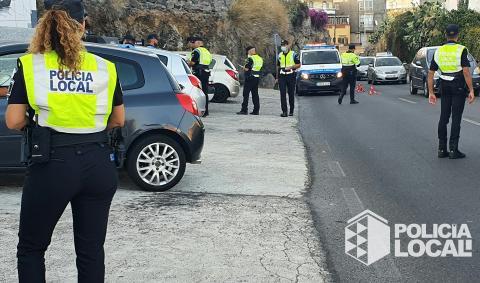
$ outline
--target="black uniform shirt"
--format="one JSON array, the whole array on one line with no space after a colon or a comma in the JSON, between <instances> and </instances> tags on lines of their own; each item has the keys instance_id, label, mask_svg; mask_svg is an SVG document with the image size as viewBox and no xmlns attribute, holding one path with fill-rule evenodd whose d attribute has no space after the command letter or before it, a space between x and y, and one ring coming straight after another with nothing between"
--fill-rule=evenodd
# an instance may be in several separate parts
<instances>
[{"instance_id":1,"label":"black uniform shirt","mask_svg":"<svg viewBox=\"0 0 480 283\"><path fill-rule=\"evenodd\" d=\"M464 67L470 67L470 63L468 59L468 52L467 48L465 48L462 53L461 58L461 66ZM431 63L430 68L431 71L435 71L439 70L439 67L434 58L433 56ZM457 43L454 41L448 41L448 43Z\"/></svg>"},{"instance_id":2,"label":"black uniform shirt","mask_svg":"<svg viewBox=\"0 0 480 283\"><path fill-rule=\"evenodd\" d=\"M13 84L11 94L8 99L8 104L29 104L23 72L23 68L20 60L17 60L17 71L13 77ZM118 106L123 104L123 94L117 75L117 81L113 99L113 106Z\"/></svg>"},{"instance_id":3,"label":"black uniform shirt","mask_svg":"<svg viewBox=\"0 0 480 283\"><path fill-rule=\"evenodd\" d=\"M250 77L252 73L253 63L254 63L252 58L248 57L246 61L245 68L250 69L247 71L245 71L245 76L246 78Z\"/></svg>"}]
</instances>

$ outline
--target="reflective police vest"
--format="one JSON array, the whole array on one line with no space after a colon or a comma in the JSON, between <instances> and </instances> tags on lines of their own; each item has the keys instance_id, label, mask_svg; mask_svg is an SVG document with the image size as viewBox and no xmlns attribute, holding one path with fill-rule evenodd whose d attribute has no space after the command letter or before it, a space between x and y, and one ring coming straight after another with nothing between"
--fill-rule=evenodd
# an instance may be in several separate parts
<instances>
[{"instance_id":1,"label":"reflective police vest","mask_svg":"<svg viewBox=\"0 0 480 283\"><path fill-rule=\"evenodd\" d=\"M284 54L284 52L281 52L279 56L280 68L284 69L284 68L296 66L294 58L295 54L294 52L290 50L287 54Z\"/></svg>"},{"instance_id":2,"label":"reflective police vest","mask_svg":"<svg viewBox=\"0 0 480 283\"><path fill-rule=\"evenodd\" d=\"M194 50L194 51L196 50L198 51L200 55L199 64L207 67L211 64L212 60L212 56L210 52L204 47L199 47Z\"/></svg>"},{"instance_id":3,"label":"reflective police vest","mask_svg":"<svg viewBox=\"0 0 480 283\"><path fill-rule=\"evenodd\" d=\"M83 59L80 68L76 73L67 70L61 71L59 67L58 56L54 50L43 54L29 54L19 57L23 67L24 78L29 104L38 116L38 125L51 128L59 132L77 134L83 134L99 132L105 130L112 110L113 98L117 80L117 73L114 64L98 56L85 52L80 53Z\"/></svg>"},{"instance_id":4,"label":"reflective police vest","mask_svg":"<svg viewBox=\"0 0 480 283\"><path fill-rule=\"evenodd\" d=\"M360 62L359 58L355 53L351 52L346 52L342 54L341 55L341 62L343 66L355 66L360 64Z\"/></svg>"},{"instance_id":5,"label":"reflective police vest","mask_svg":"<svg viewBox=\"0 0 480 283\"><path fill-rule=\"evenodd\" d=\"M248 57L252 59L253 63L252 69L252 73L254 77L258 77L260 76L260 72L263 66L263 58L256 54L254 55L249 55Z\"/></svg>"},{"instance_id":6,"label":"reflective police vest","mask_svg":"<svg viewBox=\"0 0 480 283\"><path fill-rule=\"evenodd\" d=\"M442 46L437 49L434 55L434 59L442 73L454 73L462 71L461 58L462 54L466 47L462 45L454 43L449 43Z\"/></svg>"}]
</instances>

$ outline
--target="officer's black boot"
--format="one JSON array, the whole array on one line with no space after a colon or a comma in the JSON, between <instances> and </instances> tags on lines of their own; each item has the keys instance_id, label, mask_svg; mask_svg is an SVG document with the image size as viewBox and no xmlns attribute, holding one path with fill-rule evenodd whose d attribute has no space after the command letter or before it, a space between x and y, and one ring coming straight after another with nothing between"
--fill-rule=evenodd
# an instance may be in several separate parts
<instances>
[{"instance_id":1,"label":"officer's black boot","mask_svg":"<svg viewBox=\"0 0 480 283\"><path fill-rule=\"evenodd\" d=\"M447 148L447 141L445 140L439 140L438 154L438 158L444 158L449 157L449 152Z\"/></svg>"},{"instance_id":2,"label":"officer's black boot","mask_svg":"<svg viewBox=\"0 0 480 283\"><path fill-rule=\"evenodd\" d=\"M452 159L458 159L465 158L466 156L466 155L458 150L458 140L450 140L450 142L449 149L450 147L449 158Z\"/></svg>"},{"instance_id":3,"label":"officer's black boot","mask_svg":"<svg viewBox=\"0 0 480 283\"><path fill-rule=\"evenodd\" d=\"M344 93L340 94L338 100L338 104L342 104L342 99L343 101L344 94L342 94Z\"/></svg>"}]
</instances>

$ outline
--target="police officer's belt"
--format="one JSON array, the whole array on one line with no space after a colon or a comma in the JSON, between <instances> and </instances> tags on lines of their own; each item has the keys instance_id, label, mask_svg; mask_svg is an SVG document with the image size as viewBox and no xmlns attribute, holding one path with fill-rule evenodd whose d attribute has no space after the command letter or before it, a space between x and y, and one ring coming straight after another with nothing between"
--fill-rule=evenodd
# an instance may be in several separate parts
<instances>
[{"instance_id":1,"label":"police officer's belt","mask_svg":"<svg viewBox=\"0 0 480 283\"><path fill-rule=\"evenodd\" d=\"M51 137L51 147L59 147L79 145L85 144L96 143L108 143L109 139L108 135L106 131L94 133L88 134L69 134L56 132L52 132Z\"/></svg>"},{"instance_id":2,"label":"police officer's belt","mask_svg":"<svg viewBox=\"0 0 480 283\"><path fill-rule=\"evenodd\" d=\"M286 71L284 70L280 70L280 74L285 75L292 74L295 72L292 70Z\"/></svg>"}]
</instances>

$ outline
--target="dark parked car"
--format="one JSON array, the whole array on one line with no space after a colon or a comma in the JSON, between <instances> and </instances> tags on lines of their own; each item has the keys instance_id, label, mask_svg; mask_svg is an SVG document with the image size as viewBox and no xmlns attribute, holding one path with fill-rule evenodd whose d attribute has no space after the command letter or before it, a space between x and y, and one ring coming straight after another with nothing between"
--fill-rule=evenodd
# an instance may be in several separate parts
<instances>
[{"instance_id":1,"label":"dark parked car","mask_svg":"<svg viewBox=\"0 0 480 283\"><path fill-rule=\"evenodd\" d=\"M126 108L125 138L126 154L125 166L132 180L143 189L154 191L163 191L172 187L180 181L185 171L186 163L199 163L204 141L204 126L198 115L196 105L188 95L182 93L179 85L155 55L103 45L87 44L87 50L115 63L121 84L124 91L124 101ZM20 148L21 132L7 130L4 119L7 100L4 95L0 100L0 170L22 170L23 166L20 161ZM0 45L0 88L4 89L9 83L9 79L16 64L17 58L26 52L28 44L21 44L5 43Z\"/></svg>"},{"instance_id":2,"label":"dark parked car","mask_svg":"<svg viewBox=\"0 0 480 283\"><path fill-rule=\"evenodd\" d=\"M422 90L425 97L428 97L427 77L430 66L430 64L435 52L438 48L438 46L434 46L432 47L425 47L420 49L417 53L415 57L410 65L409 71L410 83L410 92L412 95L417 94L418 90ZM475 95L478 96L480 91L480 74L479 70L478 65L474 57L470 54L467 55L469 59L471 68L470 69L472 75L473 83L475 91ZM437 72L434 77L434 90L435 94L439 95L439 73Z\"/></svg>"}]
</instances>

